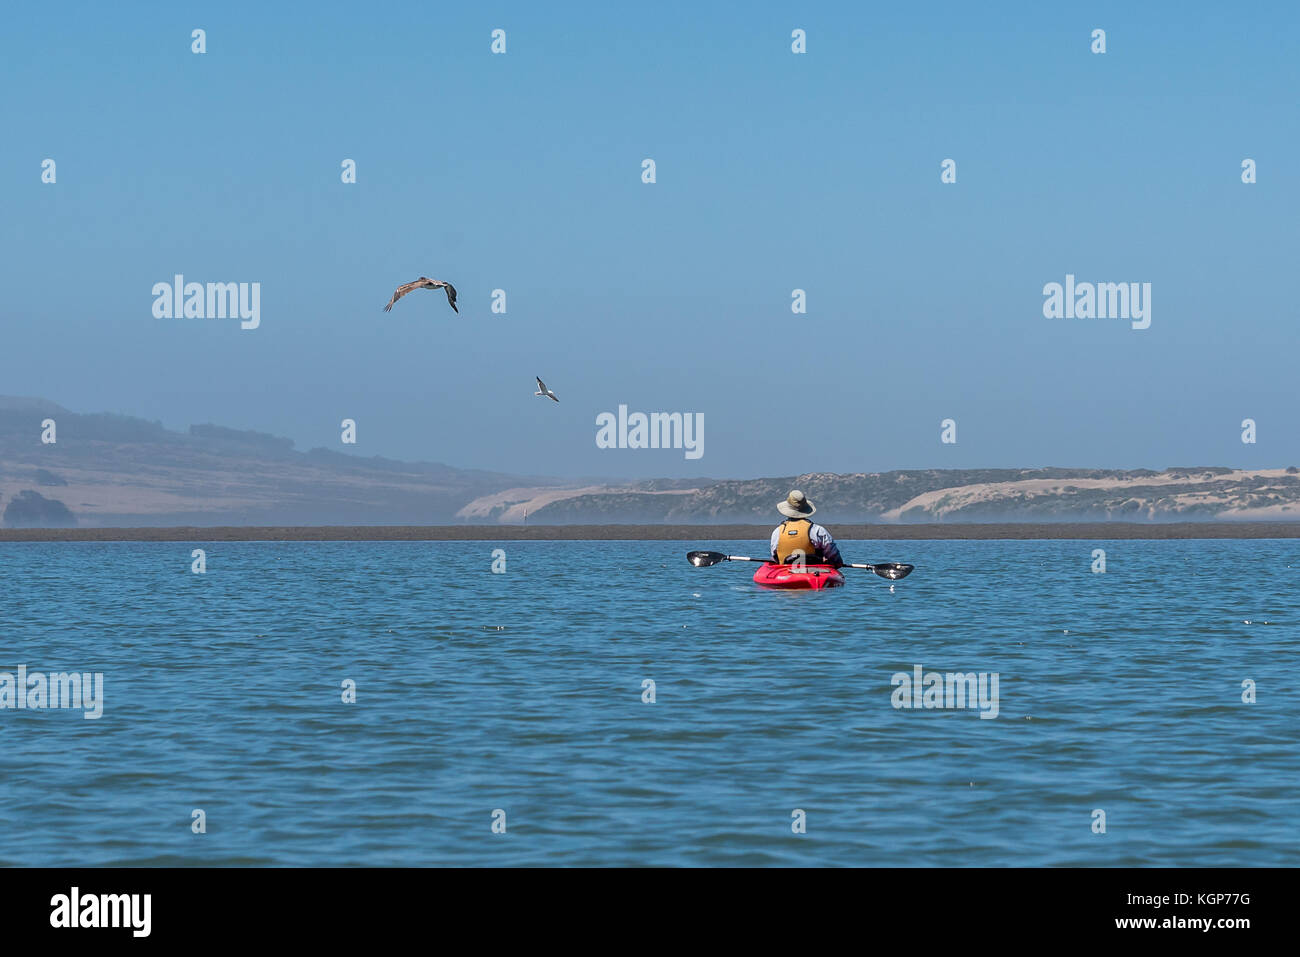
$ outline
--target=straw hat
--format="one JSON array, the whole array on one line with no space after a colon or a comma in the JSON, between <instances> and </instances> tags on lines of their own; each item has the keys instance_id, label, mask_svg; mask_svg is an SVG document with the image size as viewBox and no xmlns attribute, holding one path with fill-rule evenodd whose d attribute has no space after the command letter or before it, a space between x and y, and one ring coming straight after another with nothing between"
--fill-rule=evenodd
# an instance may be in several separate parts
<instances>
[{"instance_id":1,"label":"straw hat","mask_svg":"<svg viewBox=\"0 0 1300 957\"><path fill-rule=\"evenodd\" d=\"M814 505L810 502L802 491L792 490L784 501L777 504L778 511L783 515L789 518L800 518L811 516L816 510Z\"/></svg>"}]
</instances>

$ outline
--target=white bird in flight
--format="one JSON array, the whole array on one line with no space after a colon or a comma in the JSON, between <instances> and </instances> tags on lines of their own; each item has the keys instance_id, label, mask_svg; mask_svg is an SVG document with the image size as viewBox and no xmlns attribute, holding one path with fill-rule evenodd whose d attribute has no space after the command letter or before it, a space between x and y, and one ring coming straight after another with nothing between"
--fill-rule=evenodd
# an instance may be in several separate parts
<instances>
[{"instance_id":1,"label":"white bird in flight","mask_svg":"<svg viewBox=\"0 0 1300 957\"><path fill-rule=\"evenodd\" d=\"M443 281L421 277L417 280L398 286L388 304L384 307L384 311L390 311L395 303L404 296L417 289L426 288L432 289L441 287L445 290L448 301L454 312L459 313L456 304L457 293L451 283Z\"/></svg>"},{"instance_id":2,"label":"white bird in flight","mask_svg":"<svg viewBox=\"0 0 1300 957\"><path fill-rule=\"evenodd\" d=\"M552 391L548 389L539 377L535 377L538 385L538 391L535 392L535 395L548 397L557 402L559 401L557 397Z\"/></svg>"}]
</instances>

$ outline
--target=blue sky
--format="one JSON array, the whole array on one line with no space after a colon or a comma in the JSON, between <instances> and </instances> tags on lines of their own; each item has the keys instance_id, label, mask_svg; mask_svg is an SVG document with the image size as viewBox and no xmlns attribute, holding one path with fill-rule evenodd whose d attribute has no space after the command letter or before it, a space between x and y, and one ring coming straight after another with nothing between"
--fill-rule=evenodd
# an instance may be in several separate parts
<instances>
[{"instance_id":1,"label":"blue sky","mask_svg":"<svg viewBox=\"0 0 1300 957\"><path fill-rule=\"evenodd\" d=\"M181 428L200 421L289 435L304 448L339 445L340 420L358 421L358 452L533 474L726 477L918 467L1230 465L1256 468L1300 464L1294 295L1297 128L1294 7L1215 4L931 4L902 10L864 4L451 5L314 3L308 16L256 4L86 4L13 7L1 36L0 248L6 265L0 394L42 395L79 411L121 411ZM190 280L261 282L261 325L153 318L151 286L178 273ZM1042 287L1070 273L1082 281L1152 283L1152 327L1136 332L1125 321L1044 319ZM597 449L595 415L618 408L704 413L705 452ZM418 292L382 313L394 286L423 274L451 280L460 291L460 317L437 292ZM558 405L532 396L537 374L562 398ZM958 421L958 443L940 444L940 420ZM791 314L792 289L807 290L808 314ZM790 53L793 28L807 30L808 53ZM207 54L190 53L192 29L207 30ZM490 313L492 289L506 289L508 313ZM1239 441L1245 417L1258 422L1258 444ZM1106 29L1107 53L1089 52L1092 29ZM506 30L507 54L491 55L492 29ZM943 159L957 161L957 184L939 182ZM344 158L357 161L357 184L339 182ZM1245 157L1258 162L1258 183L1240 182ZM40 182L44 158L57 161L57 184ZM656 160L657 183L640 182L645 157Z\"/></svg>"}]
</instances>

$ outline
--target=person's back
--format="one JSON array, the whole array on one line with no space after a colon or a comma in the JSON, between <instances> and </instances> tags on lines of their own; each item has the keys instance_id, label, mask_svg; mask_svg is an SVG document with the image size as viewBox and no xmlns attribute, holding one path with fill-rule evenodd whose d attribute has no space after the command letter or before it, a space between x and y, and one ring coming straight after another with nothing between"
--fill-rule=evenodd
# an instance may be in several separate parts
<instances>
[{"instance_id":1,"label":"person's back","mask_svg":"<svg viewBox=\"0 0 1300 957\"><path fill-rule=\"evenodd\" d=\"M801 491L793 490L776 508L786 519L773 531L770 542L772 561L782 564L823 564L841 568L843 564L838 548L829 532L823 527L812 522L809 517L817 510Z\"/></svg>"}]
</instances>

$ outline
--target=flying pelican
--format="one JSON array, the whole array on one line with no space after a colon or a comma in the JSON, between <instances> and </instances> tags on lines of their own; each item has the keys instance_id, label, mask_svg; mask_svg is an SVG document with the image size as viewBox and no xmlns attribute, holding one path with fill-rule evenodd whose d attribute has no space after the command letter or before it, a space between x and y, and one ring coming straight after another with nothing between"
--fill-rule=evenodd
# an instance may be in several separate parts
<instances>
[{"instance_id":1,"label":"flying pelican","mask_svg":"<svg viewBox=\"0 0 1300 957\"><path fill-rule=\"evenodd\" d=\"M457 314L459 312L456 303L457 294L455 288L448 282L421 277L417 280L400 285L393 294L392 298L383 310L390 311L395 303L404 296L417 289L426 288L432 289L444 287L449 304Z\"/></svg>"},{"instance_id":2,"label":"flying pelican","mask_svg":"<svg viewBox=\"0 0 1300 957\"><path fill-rule=\"evenodd\" d=\"M539 390L535 392L535 395L548 397L557 402L559 401L555 394L547 388L539 377L535 377L536 379Z\"/></svg>"}]
</instances>

